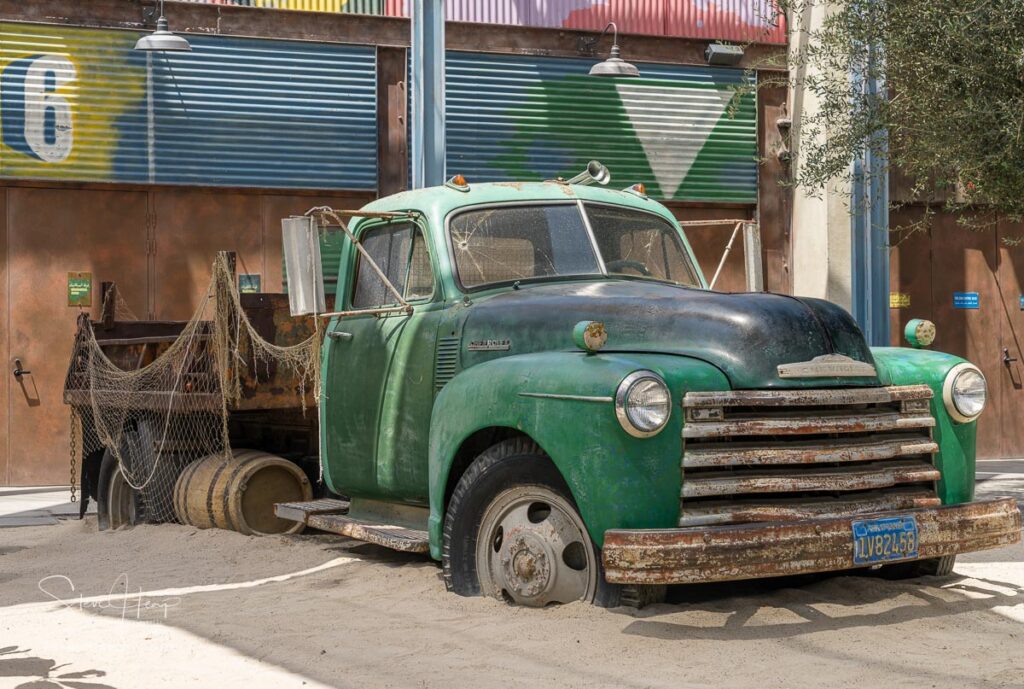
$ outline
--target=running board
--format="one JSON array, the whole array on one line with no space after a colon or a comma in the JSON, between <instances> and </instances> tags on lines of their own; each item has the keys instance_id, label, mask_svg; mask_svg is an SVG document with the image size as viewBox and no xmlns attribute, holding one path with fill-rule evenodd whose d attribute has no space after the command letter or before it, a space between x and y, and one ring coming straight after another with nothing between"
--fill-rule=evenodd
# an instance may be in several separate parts
<instances>
[{"instance_id":1,"label":"running board","mask_svg":"<svg viewBox=\"0 0 1024 689\"><path fill-rule=\"evenodd\" d=\"M291 521L306 523L309 516L324 514L346 514L350 508L350 501L335 499L319 499L310 501L285 503L276 503L274 507L276 516Z\"/></svg>"},{"instance_id":2,"label":"running board","mask_svg":"<svg viewBox=\"0 0 1024 689\"><path fill-rule=\"evenodd\" d=\"M304 523L311 528L338 534L398 551L416 553L429 553L429 539L426 531L346 516L350 506L348 501L329 499L321 499L307 502L285 503L275 503L275 513L280 518Z\"/></svg>"}]
</instances>

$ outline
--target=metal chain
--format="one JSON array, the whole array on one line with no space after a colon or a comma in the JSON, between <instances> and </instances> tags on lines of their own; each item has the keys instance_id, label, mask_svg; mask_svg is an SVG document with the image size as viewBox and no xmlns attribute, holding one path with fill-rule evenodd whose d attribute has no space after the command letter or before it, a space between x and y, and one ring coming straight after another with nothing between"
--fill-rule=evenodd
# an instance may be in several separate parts
<instances>
[{"instance_id":1,"label":"metal chain","mask_svg":"<svg viewBox=\"0 0 1024 689\"><path fill-rule=\"evenodd\" d=\"M77 499L76 494L76 474L78 435L78 430L81 426L81 420L79 415L76 411L72 411L71 416L70 447L70 476L69 480L70 502L75 503Z\"/></svg>"}]
</instances>

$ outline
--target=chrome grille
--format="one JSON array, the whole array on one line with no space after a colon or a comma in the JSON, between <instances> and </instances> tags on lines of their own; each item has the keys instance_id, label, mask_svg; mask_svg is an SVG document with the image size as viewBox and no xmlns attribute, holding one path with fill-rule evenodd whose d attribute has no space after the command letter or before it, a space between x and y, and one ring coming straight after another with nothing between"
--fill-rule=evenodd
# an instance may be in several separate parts
<instances>
[{"instance_id":1,"label":"chrome grille","mask_svg":"<svg viewBox=\"0 0 1024 689\"><path fill-rule=\"evenodd\" d=\"M825 517L939 505L934 483L941 477L931 458L939 450L930 433L936 422L930 412L931 389L924 385L826 390L772 390L686 393L683 403L685 413L680 526L699 526Z\"/></svg>"}]
</instances>

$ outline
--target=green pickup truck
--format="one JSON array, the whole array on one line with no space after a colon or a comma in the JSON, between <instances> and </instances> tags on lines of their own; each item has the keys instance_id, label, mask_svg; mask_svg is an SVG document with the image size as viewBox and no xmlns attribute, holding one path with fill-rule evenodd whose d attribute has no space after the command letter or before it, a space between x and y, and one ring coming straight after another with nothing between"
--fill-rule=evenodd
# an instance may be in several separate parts
<instances>
[{"instance_id":1,"label":"green pickup truck","mask_svg":"<svg viewBox=\"0 0 1024 689\"><path fill-rule=\"evenodd\" d=\"M684 233L668 209L635 187L621 191L569 182L471 184L456 176L445 186L395 194L371 203L347 226L354 240L342 248L335 308L323 349L320 445L323 479L331 491L348 499L278 504L278 516L402 550L426 552L442 563L445 584L457 594L494 596L529 607L582 599L604 605L655 598L666 584L718 581L881 566L909 575L950 573L956 554L1019 542L1022 518L1013 500L974 501L976 420L986 404L986 381L978 369L959 357L918 348L869 348L849 313L826 301L778 294L710 292Z\"/></svg>"}]
</instances>

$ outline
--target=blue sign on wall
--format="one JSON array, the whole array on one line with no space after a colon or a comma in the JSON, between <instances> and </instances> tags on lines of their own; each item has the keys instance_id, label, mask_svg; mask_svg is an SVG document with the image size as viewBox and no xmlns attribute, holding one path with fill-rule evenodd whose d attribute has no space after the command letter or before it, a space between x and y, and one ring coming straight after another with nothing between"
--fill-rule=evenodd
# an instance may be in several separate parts
<instances>
[{"instance_id":1,"label":"blue sign on wall","mask_svg":"<svg viewBox=\"0 0 1024 689\"><path fill-rule=\"evenodd\" d=\"M979 309L980 307L979 292L954 292L953 297L953 306L957 309Z\"/></svg>"}]
</instances>

